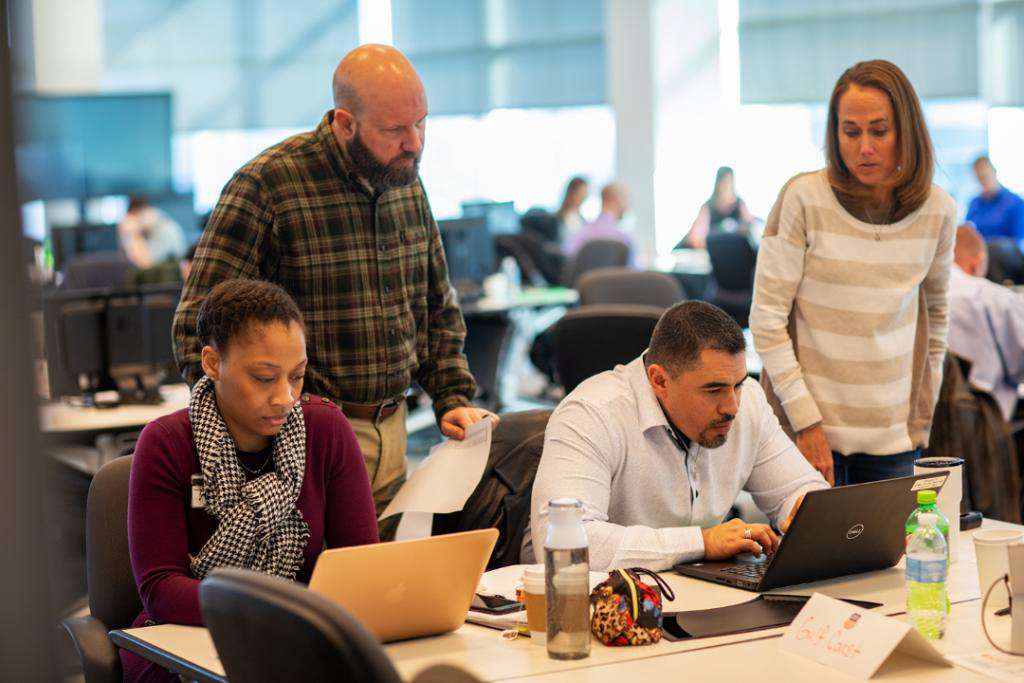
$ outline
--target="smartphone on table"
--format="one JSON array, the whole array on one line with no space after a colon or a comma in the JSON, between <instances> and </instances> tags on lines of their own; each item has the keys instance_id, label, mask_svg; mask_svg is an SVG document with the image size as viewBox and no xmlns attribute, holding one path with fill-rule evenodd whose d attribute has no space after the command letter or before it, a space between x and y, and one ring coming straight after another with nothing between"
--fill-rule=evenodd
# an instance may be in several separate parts
<instances>
[{"instance_id":1,"label":"smartphone on table","mask_svg":"<svg viewBox=\"0 0 1024 683\"><path fill-rule=\"evenodd\" d=\"M498 595L483 595L478 593L473 596L469 610L490 614L504 614L516 612L525 609L524 603Z\"/></svg>"}]
</instances>

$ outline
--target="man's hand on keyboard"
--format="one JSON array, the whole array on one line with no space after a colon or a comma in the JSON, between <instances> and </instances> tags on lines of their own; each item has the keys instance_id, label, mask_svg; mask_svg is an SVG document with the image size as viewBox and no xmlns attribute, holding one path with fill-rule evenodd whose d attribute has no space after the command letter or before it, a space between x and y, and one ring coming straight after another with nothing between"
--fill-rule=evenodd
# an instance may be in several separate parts
<instances>
[{"instance_id":1,"label":"man's hand on keyboard","mask_svg":"<svg viewBox=\"0 0 1024 683\"><path fill-rule=\"evenodd\" d=\"M739 519L733 519L728 522L706 529L702 529L705 550L704 560L717 560L729 558L739 553L748 552L758 555L763 552L770 555L777 549L779 542L778 538L767 524L749 524Z\"/></svg>"}]
</instances>

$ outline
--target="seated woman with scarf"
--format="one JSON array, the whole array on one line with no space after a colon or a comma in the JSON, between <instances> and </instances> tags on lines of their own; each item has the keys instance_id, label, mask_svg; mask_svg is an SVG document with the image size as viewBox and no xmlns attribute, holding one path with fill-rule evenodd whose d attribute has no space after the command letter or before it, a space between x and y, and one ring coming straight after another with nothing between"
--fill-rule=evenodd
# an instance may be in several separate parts
<instances>
[{"instance_id":1,"label":"seated woman with scarf","mask_svg":"<svg viewBox=\"0 0 1024 683\"><path fill-rule=\"evenodd\" d=\"M256 280L230 280L212 288L201 307L197 322L205 376L193 386L189 407L149 423L139 438L130 475L128 527L131 564L144 608L133 626L165 623L202 625L198 595L199 582L217 567L242 567L306 583L322 549L378 542L375 510L363 457L348 421L333 403L301 393L307 359L303 319L293 299L279 286ZM123 649L121 653L125 681L177 681L177 676Z\"/></svg>"}]
</instances>

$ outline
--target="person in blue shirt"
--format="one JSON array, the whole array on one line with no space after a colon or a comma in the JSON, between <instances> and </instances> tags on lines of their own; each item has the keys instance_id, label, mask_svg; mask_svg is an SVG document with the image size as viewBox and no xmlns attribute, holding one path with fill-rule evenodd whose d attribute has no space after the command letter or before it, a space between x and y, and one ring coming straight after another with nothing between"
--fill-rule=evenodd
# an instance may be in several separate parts
<instances>
[{"instance_id":1,"label":"person in blue shirt","mask_svg":"<svg viewBox=\"0 0 1024 683\"><path fill-rule=\"evenodd\" d=\"M974 163L973 167L983 192L971 201L966 216L967 221L973 224L981 235L988 241L998 238L1011 238L1019 249L1024 249L1024 199L1004 187L998 182L996 170L987 156L981 156Z\"/></svg>"}]
</instances>

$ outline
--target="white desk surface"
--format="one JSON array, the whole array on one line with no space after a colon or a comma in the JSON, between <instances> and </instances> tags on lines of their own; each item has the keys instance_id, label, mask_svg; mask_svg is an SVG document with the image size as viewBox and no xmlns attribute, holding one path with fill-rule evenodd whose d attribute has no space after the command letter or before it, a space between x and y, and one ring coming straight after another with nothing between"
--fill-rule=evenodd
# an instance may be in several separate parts
<instances>
[{"instance_id":1,"label":"white desk surface","mask_svg":"<svg viewBox=\"0 0 1024 683\"><path fill-rule=\"evenodd\" d=\"M43 432L58 433L62 432L101 431L110 431L122 429L141 428L153 420L187 406L189 398L189 387L185 384L161 386L160 391L164 399L164 403L153 405L123 405L111 408L82 407L60 402L48 403L40 407L40 428Z\"/></svg>"},{"instance_id":2,"label":"white desk surface","mask_svg":"<svg viewBox=\"0 0 1024 683\"><path fill-rule=\"evenodd\" d=\"M670 672L687 671L687 680L732 680L767 672L767 680L794 681L847 680L817 664L777 651L777 638L784 628L677 642L663 641L653 646L613 648L594 642L590 658L569 662L548 659L545 648L531 644L527 637L505 642L497 631L468 623L451 634L384 645L402 678L411 680L420 670L444 662L466 669L483 681L611 681L654 679ZM961 535L961 561L951 566L949 589L954 604L947 636L937 645L946 654L963 654L990 649L980 630L977 572L970 531ZM893 615L904 612L905 586L902 564L887 570L784 589L776 592L805 595L817 591L836 597L856 598L884 603L878 612ZM125 630L127 634L194 662L219 675L224 675L208 632L202 628L166 625ZM664 572L676 593L676 600L665 606L667 611L702 609L748 601L754 593ZM962 669L942 669L907 658L887 667L876 677L882 680L977 681L988 680ZM997 642L1007 642L1010 619L996 616L988 622ZM1006 523L986 520L985 527L1007 527Z\"/></svg>"}]
</instances>

